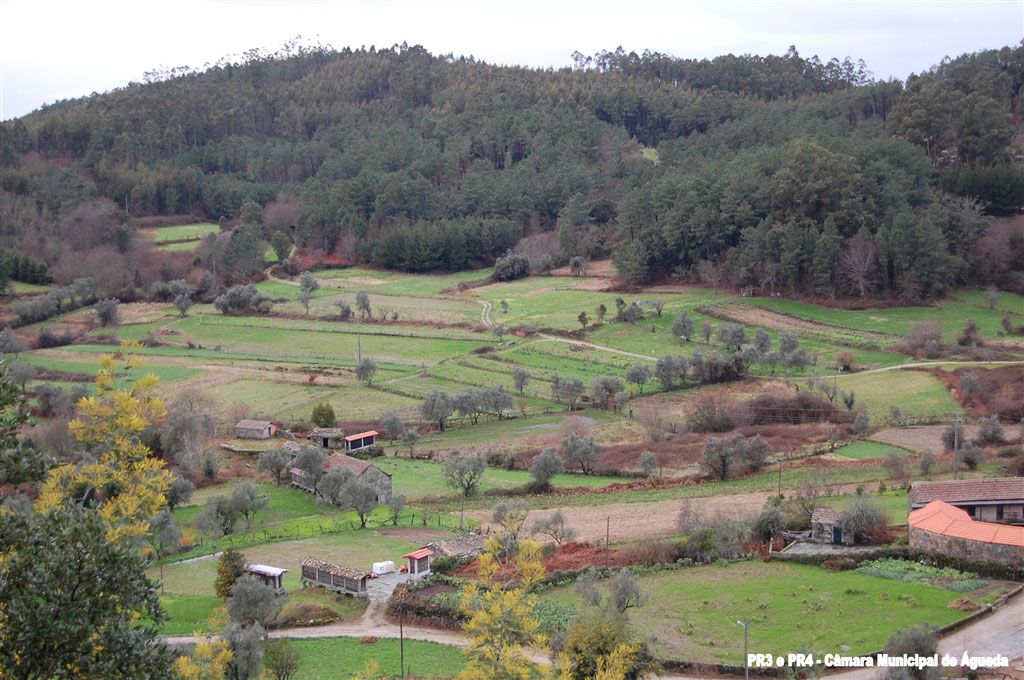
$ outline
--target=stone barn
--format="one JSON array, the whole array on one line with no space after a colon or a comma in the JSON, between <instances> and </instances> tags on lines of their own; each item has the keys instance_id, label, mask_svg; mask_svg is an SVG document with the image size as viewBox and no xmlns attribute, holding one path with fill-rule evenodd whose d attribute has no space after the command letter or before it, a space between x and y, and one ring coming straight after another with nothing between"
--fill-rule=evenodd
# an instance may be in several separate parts
<instances>
[{"instance_id":1,"label":"stone barn","mask_svg":"<svg viewBox=\"0 0 1024 680\"><path fill-rule=\"evenodd\" d=\"M235 426L234 431L236 438L245 439L268 439L275 435L277 427L268 421L247 419L239 421Z\"/></svg>"},{"instance_id":2,"label":"stone barn","mask_svg":"<svg viewBox=\"0 0 1024 680\"><path fill-rule=\"evenodd\" d=\"M844 528L847 513L827 508L820 508L813 511L812 518L811 541L816 543L850 545L854 544L854 532Z\"/></svg>"},{"instance_id":3,"label":"stone barn","mask_svg":"<svg viewBox=\"0 0 1024 680\"><path fill-rule=\"evenodd\" d=\"M323 468L324 473L340 468L349 470L355 478L372 486L377 491L377 504L385 504L390 501L392 494L392 479L390 475L369 462L351 457L344 454L336 453L328 457ZM289 469L292 484L312 493L314 489L311 484L307 482L305 472L294 467Z\"/></svg>"}]
</instances>

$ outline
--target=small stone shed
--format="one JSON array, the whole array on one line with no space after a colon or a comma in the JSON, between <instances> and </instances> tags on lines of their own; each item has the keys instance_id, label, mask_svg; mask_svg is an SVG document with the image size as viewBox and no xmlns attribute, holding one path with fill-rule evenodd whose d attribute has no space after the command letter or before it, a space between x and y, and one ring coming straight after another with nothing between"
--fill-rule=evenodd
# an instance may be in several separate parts
<instances>
[{"instance_id":1,"label":"small stone shed","mask_svg":"<svg viewBox=\"0 0 1024 680\"><path fill-rule=\"evenodd\" d=\"M332 591L357 597L365 597L367 593L366 583L368 575L346 567L313 558L305 558L300 562L301 570L301 580L303 587L320 586Z\"/></svg>"},{"instance_id":2,"label":"small stone shed","mask_svg":"<svg viewBox=\"0 0 1024 680\"><path fill-rule=\"evenodd\" d=\"M317 446L328 449L335 449L342 448L345 437L343 429L337 428L321 428L319 427L314 429L309 433L307 438Z\"/></svg>"},{"instance_id":3,"label":"small stone shed","mask_svg":"<svg viewBox=\"0 0 1024 680\"><path fill-rule=\"evenodd\" d=\"M276 434L276 426L271 421L246 419L240 421L235 425L234 432L236 438L245 439L268 439Z\"/></svg>"},{"instance_id":4,"label":"small stone shed","mask_svg":"<svg viewBox=\"0 0 1024 680\"><path fill-rule=\"evenodd\" d=\"M854 545L854 532L843 527L848 513L826 508L820 508L813 511L812 518L811 541L816 543Z\"/></svg>"},{"instance_id":5,"label":"small stone shed","mask_svg":"<svg viewBox=\"0 0 1024 680\"><path fill-rule=\"evenodd\" d=\"M285 593L282 580L284 575L289 570L260 564L253 564L248 567L249 572L261 580L267 585L274 589L276 593L281 594Z\"/></svg>"},{"instance_id":6,"label":"small stone shed","mask_svg":"<svg viewBox=\"0 0 1024 680\"><path fill-rule=\"evenodd\" d=\"M343 454L337 453L331 455L325 462L323 469L325 474L334 469L348 469L356 479L369 484L376 490L377 504L386 504L391 500L392 492L392 476L367 461L362 460ZM292 484L312 493L316 491L312 484L306 479L306 475L302 470L292 467L289 471Z\"/></svg>"},{"instance_id":7,"label":"small stone shed","mask_svg":"<svg viewBox=\"0 0 1024 680\"><path fill-rule=\"evenodd\" d=\"M435 552L427 546L402 556L404 559L408 559L409 563L409 570L408 572L410 576L422 577L429 575L431 562Z\"/></svg>"}]
</instances>

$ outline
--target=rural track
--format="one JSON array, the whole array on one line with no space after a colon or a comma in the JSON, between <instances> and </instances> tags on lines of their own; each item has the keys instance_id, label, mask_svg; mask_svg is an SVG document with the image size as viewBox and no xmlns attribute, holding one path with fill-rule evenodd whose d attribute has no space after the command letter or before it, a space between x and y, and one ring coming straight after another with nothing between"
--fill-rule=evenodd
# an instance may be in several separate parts
<instances>
[{"instance_id":1,"label":"rural track","mask_svg":"<svg viewBox=\"0 0 1024 680\"><path fill-rule=\"evenodd\" d=\"M552 335L540 334L539 337L546 341L552 341L566 343L591 349L599 350L651 361L655 361L656 357L641 354L613 348L583 341L577 341Z\"/></svg>"},{"instance_id":2,"label":"rural track","mask_svg":"<svg viewBox=\"0 0 1024 680\"><path fill-rule=\"evenodd\" d=\"M493 325L493 321L491 319L491 313L493 306L492 304L484 300L477 300L483 307L481 314L481 323L489 327Z\"/></svg>"},{"instance_id":3,"label":"rural track","mask_svg":"<svg viewBox=\"0 0 1024 680\"><path fill-rule=\"evenodd\" d=\"M989 365L1019 365L1024 364L1024 360L988 361L954 361L922 362L908 363L849 373L841 373L831 377L841 378L886 372L890 371L907 369L922 368L945 365L976 365L980 366Z\"/></svg>"}]
</instances>

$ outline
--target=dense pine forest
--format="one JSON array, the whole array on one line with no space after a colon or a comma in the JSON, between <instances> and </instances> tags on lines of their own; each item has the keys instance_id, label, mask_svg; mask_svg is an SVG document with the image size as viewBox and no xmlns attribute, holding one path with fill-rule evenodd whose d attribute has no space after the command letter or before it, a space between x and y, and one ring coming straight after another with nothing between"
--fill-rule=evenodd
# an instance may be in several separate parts
<instances>
[{"instance_id":1,"label":"dense pine forest","mask_svg":"<svg viewBox=\"0 0 1024 680\"><path fill-rule=\"evenodd\" d=\"M1024 45L952 58L904 82L875 80L863 63L802 57L793 47L784 56L728 56L698 61L654 53L575 54L573 68L546 70L494 66L469 58L430 54L418 46L338 51L294 43L273 54L256 51L211 67L148 73L145 83L52 105L2 126L0 217L4 249L46 264L45 276L62 285L89 276L100 292L112 295L211 270L224 282L247 279L263 267L264 243L407 271L457 270L489 265L509 249L526 248L534 269L611 256L627 284L673 279L756 288L766 293L893 297L908 302L940 296L956 285L991 285L1024 292L1024 232L1012 222L993 218L1018 213L1024 203L1019 136L1024 114ZM157 252L135 229L187 221L218 221L223 232L206 237L196 253Z\"/></svg>"}]
</instances>

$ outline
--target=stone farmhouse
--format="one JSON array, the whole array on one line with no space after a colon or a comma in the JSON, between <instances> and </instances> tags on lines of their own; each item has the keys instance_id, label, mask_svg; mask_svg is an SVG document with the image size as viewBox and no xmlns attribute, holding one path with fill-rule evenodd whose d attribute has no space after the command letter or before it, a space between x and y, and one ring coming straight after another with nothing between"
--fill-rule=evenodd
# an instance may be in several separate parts
<instances>
[{"instance_id":1,"label":"stone farmhouse","mask_svg":"<svg viewBox=\"0 0 1024 680\"><path fill-rule=\"evenodd\" d=\"M276 434L276 426L269 421L244 419L238 422L234 428L235 437L242 439L268 439Z\"/></svg>"},{"instance_id":2,"label":"stone farmhouse","mask_svg":"<svg viewBox=\"0 0 1024 680\"><path fill-rule=\"evenodd\" d=\"M942 501L963 510L975 520L1013 524L1024 524L1024 478L1018 477L927 482L917 482L912 485L908 498L909 510L912 512L926 506L933 501Z\"/></svg>"},{"instance_id":3,"label":"stone farmhouse","mask_svg":"<svg viewBox=\"0 0 1024 680\"><path fill-rule=\"evenodd\" d=\"M324 474L334 469L348 469L355 478L372 486L377 491L377 504L385 504L390 501L392 494L392 476L370 463L341 453L336 453L328 457L324 464ZM292 467L289 471L292 484L312 493L316 493L314 487L307 479L305 474L302 470Z\"/></svg>"},{"instance_id":4,"label":"stone farmhouse","mask_svg":"<svg viewBox=\"0 0 1024 680\"><path fill-rule=\"evenodd\" d=\"M981 562L997 563L1016 568L1024 567L1024 527L1007 525L1001 523L976 521L964 510L938 499L910 513L908 520L909 544L914 547L945 555Z\"/></svg>"}]
</instances>

